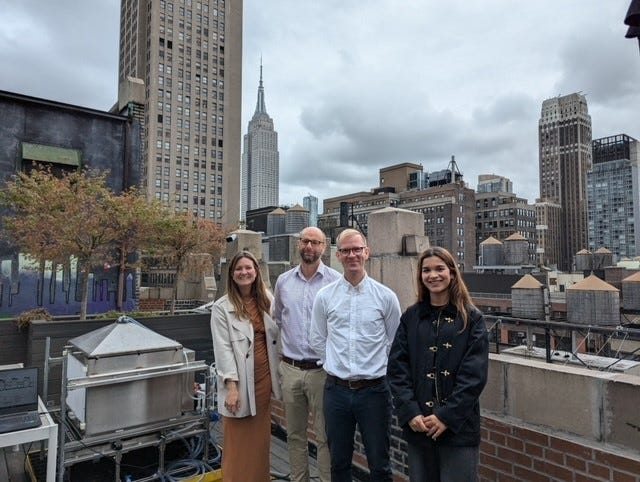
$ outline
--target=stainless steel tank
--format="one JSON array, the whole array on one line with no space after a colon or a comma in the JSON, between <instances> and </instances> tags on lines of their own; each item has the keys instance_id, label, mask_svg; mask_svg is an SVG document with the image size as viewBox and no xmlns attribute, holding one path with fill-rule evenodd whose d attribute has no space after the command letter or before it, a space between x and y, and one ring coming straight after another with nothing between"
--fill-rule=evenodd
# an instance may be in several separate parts
<instances>
[{"instance_id":1,"label":"stainless steel tank","mask_svg":"<svg viewBox=\"0 0 640 482\"><path fill-rule=\"evenodd\" d=\"M66 404L70 410L69 414L86 436L100 434L174 419L193 409L193 390L194 372L207 369L205 362L195 361L195 353L175 341L161 335L126 317L122 317L114 323L70 340L68 344L72 347L67 356L67 391Z\"/></svg>"}]
</instances>

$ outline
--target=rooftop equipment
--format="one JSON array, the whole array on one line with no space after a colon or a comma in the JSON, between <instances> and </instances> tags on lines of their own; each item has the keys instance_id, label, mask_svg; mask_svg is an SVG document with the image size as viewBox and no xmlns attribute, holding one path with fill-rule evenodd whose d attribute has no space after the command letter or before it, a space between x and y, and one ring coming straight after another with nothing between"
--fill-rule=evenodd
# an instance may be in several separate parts
<instances>
[{"instance_id":1,"label":"rooftop equipment","mask_svg":"<svg viewBox=\"0 0 640 482\"><path fill-rule=\"evenodd\" d=\"M164 448L170 440L202 435L208 441L209 419L208 410L195 411L194 388L195 372L208 372L208 366L202 361L195 361L195 352L170 339L151 330L129 317L123 316L111 324L70 340L63 354L63 375L61 397L61 416L67 429L61 431L58 476L64 473L65 468L78 462L95 458L97 454L114 456L119 474L119 461L124 453L146 447L157 446L161 452L159 473L163 474Z\"/></svg>"}]
</instances>

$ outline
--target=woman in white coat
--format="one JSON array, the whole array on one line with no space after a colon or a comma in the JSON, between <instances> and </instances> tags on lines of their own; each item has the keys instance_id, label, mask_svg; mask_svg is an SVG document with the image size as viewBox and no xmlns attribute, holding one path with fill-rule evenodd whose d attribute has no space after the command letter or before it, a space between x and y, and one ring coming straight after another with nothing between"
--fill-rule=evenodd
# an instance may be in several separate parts
<instances>
[{"instance_id":1,"label":"woman in white coat","mask_svg":"<svg viewBox=\"0 0 640 482\"><path fill-rule=\"evenodd\" d=\"M217 396L219 413L223 416L223 431L224 435L222 472L225 482L266 482L270 480L271 395L281 399L277 368L278 362L278 329L270 314L272 296L264 284L256 258L248 251L241 251L233 257L229 264L227 283L227 294L219 299L213 306L211 324L217 380Z\"/></svg>"}]
</instances>

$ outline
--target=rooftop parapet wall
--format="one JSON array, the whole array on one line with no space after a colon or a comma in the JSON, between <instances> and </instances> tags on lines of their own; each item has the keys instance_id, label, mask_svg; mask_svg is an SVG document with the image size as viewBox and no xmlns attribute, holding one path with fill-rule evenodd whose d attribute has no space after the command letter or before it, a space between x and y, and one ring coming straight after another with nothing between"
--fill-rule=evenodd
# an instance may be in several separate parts
<instances>
[{"instance_id":1,"label":"rooftop parapet wall","mask_svg":"<svg viewBox=\"0 0 640 482\"><path fill-rule=\"evenodd\" d=\"M640 457L640 413L637 409L637 402L640 398L640 376L617 374L542 362L508 355L490 354L489 381L483 393L481 403L482 408L500 416L513 418L526 423L585 438L589 441L613 445L631 451Z\"/></svg>"},{"instance_id":2,"label":"rooftop parapet wall","mask_svg":"<svg viewBox=\"0 0 640 482\"><path fill-rule=\"evenodd\" d=\"M366 266L368 275L384 284L396 293L403 311L417 301L417 294L415 283L417 272L417 264L418 256L429 244L424 232L422 215L412 211L388 207L371 213L368 218L369 226L368 243L372 252Z\"/></svg>"},{"instance_id":3,"label":"rooftop parapet wall","mask_svg":"<svg viewBox=\"0 0 640 482\"><path fill-rule=\"evenodd\" d=\"M424 218L422 214L403 209L387 207L369 214L368 219L368 242L372 256L395 255L403 253L403 237L412 235L419 236L424 236Z\"/></svg>"}]
</instances>

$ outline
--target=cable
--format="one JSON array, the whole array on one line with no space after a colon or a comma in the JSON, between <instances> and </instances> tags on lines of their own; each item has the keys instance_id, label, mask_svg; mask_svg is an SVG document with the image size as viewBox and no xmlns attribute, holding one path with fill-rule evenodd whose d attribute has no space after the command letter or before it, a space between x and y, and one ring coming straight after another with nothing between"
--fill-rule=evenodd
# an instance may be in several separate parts
<instances>
[{"instance_id":1,"label":"cable","mask_svg":"<svg viewBox=\"0 0 640 482\"><path fill-rule=\"evenodd\" d=\"M161 475L161 481L172 482L188 478L192 478L198 475L202 475L198 480L203 480L207 472L213 471L213 468L205 462L192 459L182 459L169 464L165 473ZM190 469L195 471L179 478L173 477L178 473L182 473Z\"/></svg>"}]
</instances>

